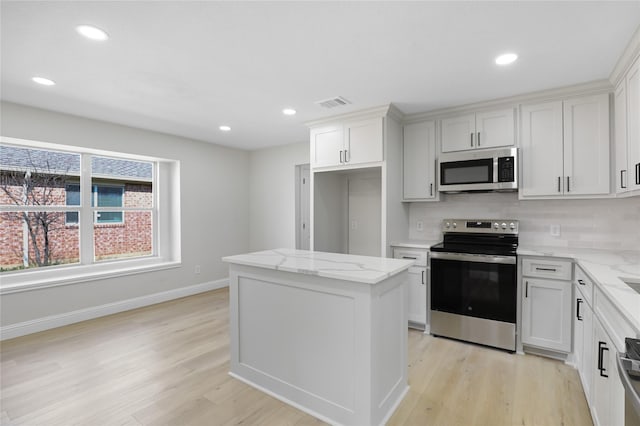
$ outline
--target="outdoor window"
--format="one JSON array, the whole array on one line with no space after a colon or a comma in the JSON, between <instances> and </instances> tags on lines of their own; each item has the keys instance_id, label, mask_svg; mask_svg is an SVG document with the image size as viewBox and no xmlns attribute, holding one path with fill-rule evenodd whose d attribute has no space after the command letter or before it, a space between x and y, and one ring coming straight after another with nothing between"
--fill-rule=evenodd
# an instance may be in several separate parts
<instances>
[{"instance_id":1,"label":"outdoor window","mask_svg":"<svg viewBox=\"0 0 640 426\"><path fill-rule=\"evenodd\" d=\"M162 169L166 188L176 188L177 177L177 161L138 158L114 153L109 155L67 147L39 143L35 145L3 143L10 138L3 138L0 147L0 272L11 273L48 267L74 264L84 266L101 264L106 261L139 259L147 264L179 260L179 245L169 221L160 222L157 188L157 180ZM167 212L166 218L177 218L175 202L178 194L166 193L164 208ZM164 250L156 243L161 240L168 243Z\"/></svg>"}]
</instances>

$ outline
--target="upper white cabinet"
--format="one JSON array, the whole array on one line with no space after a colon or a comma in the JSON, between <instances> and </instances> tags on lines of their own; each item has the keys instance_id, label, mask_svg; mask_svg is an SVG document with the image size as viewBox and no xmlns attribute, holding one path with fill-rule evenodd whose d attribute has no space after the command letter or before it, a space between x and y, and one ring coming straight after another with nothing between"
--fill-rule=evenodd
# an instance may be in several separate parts
<instances>
[{"instance_id":1,"label":"upper white cabinet","mask_svg":"<svg viewBox=\"0 0 640 426\"><path fill-rule=\"evenodd\" d=\"M474 113L441 119L442 137L442 152L457 151L514 145L515 139L515 117L513 108Z\"/></svg>"},{"instance_id":2,"label":"upper white cabinet","mask_svg":"<svg viewBox=\"0 0 640 426\"><path fill-rule=\"evenodd\" d=\"M522 197L605 195L610 193L609 136L609 98L607 93L597 95L578 97L565 100L532 105L522 105L521 110L522 135L521 140L522 176L520 191Z\"/></svg>"},{"instance_id":3,"label":"upper white cabinet","mask_svg":"<svg viewBox=\"0 0 640 426\"><path fill-rule=\"evenodd\" d=\"M310 130L311 154L311 162L313 168L361 164L366 163L379 162L383 160L383 117L370 119L337 123L314 128Z\"/></svg>"},{"instance_id":4,"label":"upper white cabinet","mask_svg":"<svg viewBox=\"0 0 640 426\"><path fill-rule=\"evenodd\" d=\"M615 142L616 164L615 169L616 193L621 194L640 189L640 58L638 58L618 85L615 92Z\"/></svg>"},{"instance_id":5,"label":"upper white cabinet","mask_svg":"<svg viewBox=\"0 0 640 426\"><path fill-rule=\"evenodd\" d=\"M434 120L425 122L408 124L403 127L403 200L410 201L425 201L438 199L438 192L436 188L436 129Z\"/></svg>"}]
</instances>

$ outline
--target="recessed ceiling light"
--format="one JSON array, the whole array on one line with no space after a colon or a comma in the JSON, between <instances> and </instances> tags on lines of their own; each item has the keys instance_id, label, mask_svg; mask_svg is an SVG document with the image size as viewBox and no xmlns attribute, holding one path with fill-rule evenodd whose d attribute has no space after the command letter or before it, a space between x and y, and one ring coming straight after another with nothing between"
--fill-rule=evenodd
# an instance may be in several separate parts
<instances>
[{"instance_id":1,"label":"recessed ceiling light","mask_svg":"<svg viewBox=\"0 0 640 426\"><path fill-rule=\"evenodd\" d=\"M291 108L286 108L282 110L282 111L284 115L294 115L296 114L296 110Z\"/></svg>"},{"instance_id":2,"label":"recessed ceiling light","mask_svg":"<svg viewBox=\"0 0 640 426\"><path fill-rule=\"evenodd\" d=\"M35 76L37 77L33 77L32 80L33 81L39 84L49 86L55 85L55 82L49 79L42 77Z\"/></svg>"},{"instance_id":3,"label":"recessed ceiling light","mask_svg":"<svg viewBox=\"0 0 640 426\"><path fill-rule=\"evenodd\" d=\"M219 130L226 132L230 131L231 129L231 127L230 126L222 125L220 127L219 125Z\"/></svg>"},{"instance_id":4,"label":"recessed ceiling light","mask_svg":"<svg viewBox=\"0 0 640 426\"><path fill-rule=\"evenodd\" d=\"M495 59L495 63L498 65L507 65L513 63L518 57L518 55L514 53L507 53L499 56Z\"/></svg>"},{"instance_id":5,"label":"recessed ceiling light","mask_svg":"<svg viewBox=\"0 0 640 426\"><path fill-rule=\"evenodd\" d=\"M76 27L76 31L80 34L89 39L103 41L109 38L108 34L104 31L96 27L87 25L81 25Z\"/></svg>"}]
</instances>

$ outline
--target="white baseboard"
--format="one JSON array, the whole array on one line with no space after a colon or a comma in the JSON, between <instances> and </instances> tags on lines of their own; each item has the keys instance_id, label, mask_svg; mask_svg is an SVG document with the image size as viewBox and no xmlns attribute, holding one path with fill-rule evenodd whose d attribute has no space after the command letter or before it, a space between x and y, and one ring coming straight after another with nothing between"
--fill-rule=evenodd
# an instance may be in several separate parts
<instances>
[{"instance_id":1,"label":"white baseboard","mask_svg":"<svg viewBox=\"0 0 640 426\"><path fill-rule=\"evenodd\" d=\"M217 289L228 287L228 278L207 282L162 292L97 306L36 319L0 327L0 341L59 327L83 321L113 314L159 303Z\"/></svg>"}]
</instances>

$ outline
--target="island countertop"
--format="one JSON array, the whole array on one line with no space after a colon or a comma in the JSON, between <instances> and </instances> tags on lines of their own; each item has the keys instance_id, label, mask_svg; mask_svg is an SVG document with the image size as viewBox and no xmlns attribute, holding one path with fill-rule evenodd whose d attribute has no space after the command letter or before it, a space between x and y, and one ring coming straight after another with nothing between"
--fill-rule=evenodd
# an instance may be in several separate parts
<instances>
[{"instance_id":1,"label":"island countertop","mask_svg":"<svg viewBox=\"0 0 640 426\"><path fill-rule=\"evenodd\" d=\"M292 249L282 248L224 257L221 259L228 263L303 274L316 275L322 277L371 284L376 284L408 268L414 264L413 260L396 259L333 253Z\"/></svg>"}]
</instances>

